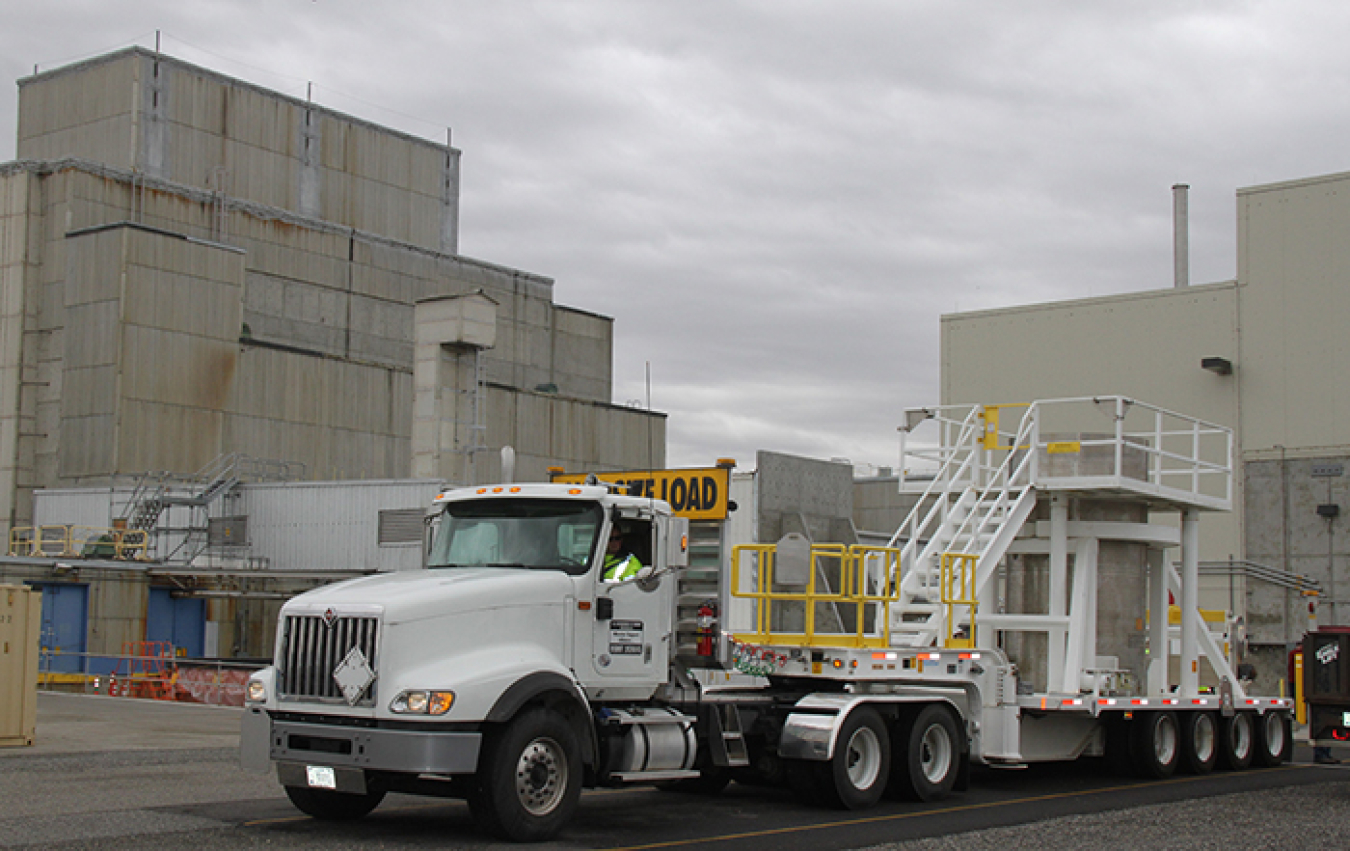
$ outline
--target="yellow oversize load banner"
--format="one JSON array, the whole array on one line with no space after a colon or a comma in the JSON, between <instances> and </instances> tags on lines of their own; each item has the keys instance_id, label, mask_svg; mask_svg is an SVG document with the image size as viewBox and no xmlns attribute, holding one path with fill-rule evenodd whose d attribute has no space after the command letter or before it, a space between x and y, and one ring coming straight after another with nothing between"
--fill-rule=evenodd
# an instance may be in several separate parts
<instances>
[{"instance_id":1,"label":"yellow oversize load banner","mask_svg":"<svg viewBox=\"0 0 1350 851\"><path fill-rule=\"evenodd\" d=\"M632 490L635 494L668 502L676 515L695 520L721 520L728 516L730 467L713 468L595 473L597 479L627 487L638 486ZM589 474L583 473L553 474L552 482L582 484Z\"/></svg>"}]
</instances>

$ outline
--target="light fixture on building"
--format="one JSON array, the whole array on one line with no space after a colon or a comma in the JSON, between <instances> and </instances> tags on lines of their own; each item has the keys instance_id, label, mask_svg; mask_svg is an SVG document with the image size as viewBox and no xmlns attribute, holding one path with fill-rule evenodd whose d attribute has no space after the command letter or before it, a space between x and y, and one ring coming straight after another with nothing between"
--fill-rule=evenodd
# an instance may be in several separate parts
<instances>
[{"instance_id":1,"label":"light fixture on building","mask_svg":"<svg viewBox=\"0 0 1350 851\"><path fill-rule=\"evenodd\" d=\"M1224 376L1231 375L1233 371L1233 365L1231 361L1225 358L1219 357L1204 357L1201 361L1202 368L1218 375Z\"/></svg>"}]
</instances>

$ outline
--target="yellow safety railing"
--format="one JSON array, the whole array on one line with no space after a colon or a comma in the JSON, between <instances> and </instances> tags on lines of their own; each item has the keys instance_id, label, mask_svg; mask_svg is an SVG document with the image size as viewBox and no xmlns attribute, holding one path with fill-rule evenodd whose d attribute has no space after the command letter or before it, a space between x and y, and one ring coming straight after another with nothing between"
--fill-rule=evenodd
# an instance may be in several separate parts
<instances>
[{"instance_id":1,"label":"yellow safety railing","mask_svg":"<svg viewBox=\"0 0 1350 851\"><path fill-rule=\"evenodd\" d=\"M731 558L731 596L756 601L753 632L733 634L738 641L769 645L852 648L888 646L890 633L889 605L900 599L900 550L894 547L830 544L811 544L808 573L802 590L775 589L776 544L754 544L734 547ZM838 629L831 630L821 624L817 613L824 607L834 607ZM753 590L742 590L742 561L748 556L752 558ZM838 590L822 590L817 586L826 573L838 578ZM801 630L775 625L775 612L779 621L801 617ZM845 630L844 621L852 619L851 627Z\"/></svg>"},{"instance_id":2,"label":"yellow safety railing","mask_svg":"<svg viewBox=\"0 0 1350 851\"><path fill-rule=\"evenodd\" d=\"M946 627L945 646L949 648L975 648L976 613L978 606L976 595L976 574L978 557L973 554L948 552L940 556L940 601L946 608ZM968 632L963 636L957 635L958 621L955 610L959 606L965 606L969 614Z\"/></svg>"},{"instance_id":3,"label":"yellow safety railing","mask_svg":"<svg viewBox=\"0 0 1350 851\"><path fill-rule=\"evenodd\" d=\"M73 525L45 525L32 527L15 527L10 531L9 556L80 558L103 558L121 560L146 560L148 556L148 535L147 531Z\"/></svg>"}]
</instances>

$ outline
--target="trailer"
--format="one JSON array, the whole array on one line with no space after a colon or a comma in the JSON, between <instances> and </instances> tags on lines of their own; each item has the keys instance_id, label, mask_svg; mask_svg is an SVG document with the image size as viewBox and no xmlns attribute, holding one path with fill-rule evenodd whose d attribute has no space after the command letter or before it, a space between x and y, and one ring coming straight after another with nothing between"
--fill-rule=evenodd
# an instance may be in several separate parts
<instances>
[{"instance_id":1,"label":"trailer","mask_svg":"<svg viewBox=\"0 0 1350 851\"><path fill-rule=\"evenodd\" d=\"M885 793L931 801L967 786L971 764L1007 766L1099 756L1103 765L1152 777L1280 763L1292 750L1288 698L1252 696L1198 606L1198 523L1203 512L1231 510L1233 441L1230 430L1119 396L907 410L901 453L929 484L890 541L881 545L820 543L799 536L732 547L706 587L691 582L688 523L662 501L601 483L506 484L444 491L428 515L426 570L353 580L300 595L282 608L274 665L250 679L241 745L245 767L274 772L297 808L320 819L360 818L392 791L465 798L482 827L508 840L529 841L554 837L575 812L582 788L643 783L713 795L731 781L789 784L807 800L849 809L872 807ZM627 578L608 582L605 567L620 555L642 565Z\"/></svg>"}]
</instances>

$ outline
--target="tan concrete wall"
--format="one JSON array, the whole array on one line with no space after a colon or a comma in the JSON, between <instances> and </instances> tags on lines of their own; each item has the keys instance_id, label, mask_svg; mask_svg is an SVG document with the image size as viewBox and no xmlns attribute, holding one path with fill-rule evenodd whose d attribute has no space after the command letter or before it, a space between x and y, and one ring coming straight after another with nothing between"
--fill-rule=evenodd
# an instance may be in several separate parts
<instances>
[{"instance_id":1,"label":"tan concrete wall","mask_svg":"<svg viewBox=\"0 0 1350 851\"><path fill-rule=\"evenodd\" d=\"M1240 364L1243 394L1242 421L1244 451L1275 458L1280 449L1309 456L1329 454L1331 449L1350 447L1350 395L1340 391L1341 380L1350 370L1350 346L1346 346L1346 317L1350 315L1350 248L1344 236L1350 229L1350 173L1242 190L1238 194L1239 278L1244 284L1240 316L1242 328Z\"/></svg>"},{"instance_id":2,"label":"tan concrete wall","mask_svg":"<svg viewBox=\"0 0 1350 851\"><path fill-rule=\"evenodd\" d=\"M15 488L22 474L23 464L19 452L19 435L24 426L20 405L23 374L24 323L27 307L28 270L26 260L30 230L29 199L32 184L28 174L19 172L8 175L0 174L0 520L11 520L15 507Z\"/></svg>"},{"instance_id":3,"label":"tan concrete wall","mask_svg":"<svg viewBox=\"0 0 1350 851\"><path fill-rule=\"evenodd\" d=\"M456 252L460 153L448 146L409 136L174 59L134 48L20 80L19 158L53 160L74 157L121 168L309 216L436 251Z\"/></svg>"},{"instance_id":4,"label":"tan concrete wall","mask_svg":"<svg viewBox=\"0 0 1350 851\"><path fill-rule=\"evenodd\" d=\"M585 469L610 470L644 468L660 469L665 466L666 423L664 415L621 406L562 398L552 395L490 385L488 389L488 420L492 425L491 451L479 458L479 481L497 481L500 474L500 457L495 450L502 445L497 436L516 450L516 479L523 481L547 481L547 467L557 465L570 470Z\"/></svg>"},{"instance_id":5,"label":"tan concrete wall","mask_svg":"<svg viewBox=\"0 0 1350 851\"><path fill-rule=\"evenodd\" d=\"M129 169L134 165L132 115L139 93L135 81L137 59L132 53L122 53L105 61L100 74L58 73L18 81L24 95L19 100L17 146L17 158L39 160L72 157L107 163L112 166Z\"/></svg>"},{"instance_id":6,"label":"tan concrete wall","mask_svg":"<svg viewBox=\"0 0 1350 851\"><path fill-rule=\"evenodd\" d=\"M542 476L546 466L645 466L664 455L664 417L646 428L647 413L609 405L612 319L552 304L550 280L457 257L436 254L249 207L232 209L224 235L236 249L130 226L106 227L134 212L151 228L173 228L204 241L213 237L211 197L161 184L136 187L113 172L64 166L32 172L41 211L28 253L41 284L25 353L40 376L22 414L40 425L18 448L32 458L33 480L49 485L88 484L113 473L132 474L155 468L193 473L224 450L303 463L314 478L406 477L411 471L413 301L430 295L482 291L499 304L494 345L486 353L488 379L508 401L488 412L488 470L499 472L498 449L509 443L520 451L521 475ZM468 471L441 469L446 478L459 481ZM68 236L66 221L86 229ZM531 401L511 398L519 390Z\"/></svg>"},{"instance_id":7,"label":"tan concrete wall","mask_svg":"<svg viewBox=\"0 0 1350 851\"><path fill-rule=\"evenodd\" d=\"M224 407L233 386L237 360L244 253L136 228L116 227L71 235L68 247L70 277L66 282L64 377L59 458L61 479L73 483L133 470L163 469L196 471L220 454Z\"/></svg>"}]
</instances>

